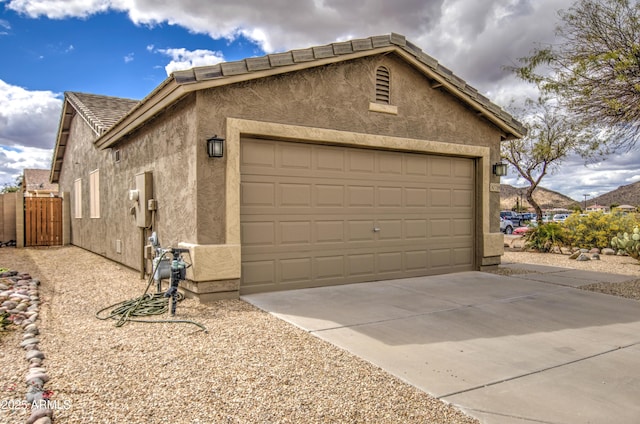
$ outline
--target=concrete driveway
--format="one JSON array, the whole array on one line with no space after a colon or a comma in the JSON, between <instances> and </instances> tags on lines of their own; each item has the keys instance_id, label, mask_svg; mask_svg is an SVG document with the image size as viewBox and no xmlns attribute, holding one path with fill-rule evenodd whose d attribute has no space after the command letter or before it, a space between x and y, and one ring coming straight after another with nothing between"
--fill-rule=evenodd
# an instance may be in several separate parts
<instances>
[{"instance_id":1,"label":"concrete driveway","mask_svg":"<svg viewBox=\"0 0 640 424\"><path fill-rule=\"evenodd\" d=\"M507 276L475 272L249 295L241 298L283 319L386 370L404 381L457 406L484 423L552 423L556 424L597 423L640 423L640 302L581 290L575 287L594 282L622 282L632 277L531 265L531 273Z\"/></svg>"}]
</instances>

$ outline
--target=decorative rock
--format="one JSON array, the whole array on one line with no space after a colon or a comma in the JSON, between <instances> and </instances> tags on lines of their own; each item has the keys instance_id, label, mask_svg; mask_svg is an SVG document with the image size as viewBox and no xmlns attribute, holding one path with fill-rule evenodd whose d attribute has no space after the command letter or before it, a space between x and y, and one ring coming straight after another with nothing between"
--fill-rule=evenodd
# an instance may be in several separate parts
<instances>
[{"instance_id":1,"label":"decorative rock","mask_svg":"<svg viewBox=\"0 0 640 424\"><path fill-rule=\"evenodd\" d=\"M40 388L42 388L44 384L44 382L42 379L34 377L29 377L31 378L25 379L27 384Z\"/></svg>"},{"instance_id":2,"label":"decorative rock","mask_svg":"<svg viewBox=\"0 0 640 424\"><path fill-rule=\"evenodd\" d=\"M595 254L599 254L601 253L600 249L596 248L593 248L589 250L589 253Z\"/></svg>"},{"instance_id":3,"label":"decorative rock","mask_svg":"<svg viewBox=\"0 0 640 424\"><path fill-rule=\"evenodd\" d=\"M578 261L590 261L591 259L584 253L580 253L580 255L575 259Z\"/></svg>"},{"instance_id":4,"label":"decorative rock","mask_svg":"<svg viewBox=\"0 0 640 424\"><path fill-rule=\"evenodd\" d=\"M614 250L610 248L606 248L602 249L601 253L605 255L615 255L615 250Z\"/></svg>"},{"instance_id":5,"label":"decorative rock","mask_svg":"<svg viewBox=\"0 0 640 424\"><path fill-rule=\"evenodd\" d=\"M44 417L42 417L36 420L33 424L51 424L52 422L50 417L46 416Z\"/></svg>"},{"instance_id":6,"label":"decorative rock","mask_svg":"<svg viewBox=\"0 0 640 424\"><path fill-rule=\"evenodd\" d=\"M593 253L591 259L594 260L600 260L600 254L598 253Z\"/></svg>"},{"instance_id":7,"label":"decorative rock","mask_svg":"<svg viewBox=\"0 0 640 424\"><path fill-rule=\"evenodd\" d=\"M46 369L38 366L39 367L34 367L29 369L28 374L45 373L46 373Z\"/></svg>"},{"instance_id":8,"label":"decorative rock","mask_svg":"<svg viewBox=\"0 0 640 424\"><path fill-rule=\"evenodd\" d=\"M41 360L45 358L45 355L40 351L36 349L37 350L31 350L26 353L26 358L27 360L31 360L33 358L37 358L41 359Z\"/></svg>"},{"instance_id":9,"label":"decorative rock","mask_svg":"<svg viewBox=\"0 0 640 424\"><path fill-rule=\"evenodd\" d=\"M53 411L51 409L47 408L34 408L26 422L26 424L33 424L39 419L45 417L50 417L53 415Z\"/></svg>"},{"instance_id":10,"label":"decorative rock","mask_svg":"<svg viewBox=\"0 0 640 424\"><path fill-rule=\"evenodd\" d=\"M17 302L9 300L6 301L2 303L2 307L6 308L8 310L14 309L17 305Z\"/></svg>"},{"instance_id":11,"label":"decorative rock","mask_svg":"<svg viewBox=\"0 0 640 424\"><path fill-rule=\"evenodd\" d=\"M46 373L42 372L38 372L32 373L30 372L25 378L26 382L29 383L33 381L39 380L43 383L49 381L49 377Z\"/></svg>"},{"instance_id":12,"label":"decorative rock","mask_svg":"<svg viewBox=\"0 0 640 424\"><path fill-rule=\"evenodd\" d=\"M37 364L37 366L41 365L42 363L42 359L37 357L32 357L34 358L29 359L30 364Z\"/></svg>"},{"instance_id":13,"label":"decorative rock","mask_svg":"<svg viewBox=\"0 0 640 424\"><path fill-rule=\"evenodd\" d=\"M570 255L572 252L573 251L569 248L565 247L561 247L560 250L561 253L566 255Z\"/></svg>"},{"instance_id":14,"label":"decorative rock","mask_svg":"<svg viewBox=\"0 0 640 424\"><path fill-rule=\"evenodd\" d=\"M569 256L569 259L576 259L581 255L580 251L577 251L575 252Z\"/></svg>"},{"instance_id":15,"label":"decorative rock","mask_svg":"<svg viewBox=\"0 0 640 424\"><path fill-rule=\"evenodd\" d=\"M43 400L43 393L41 389L41 388L34 386L30 386L26 394L26 398L27 402L31 404L34 402L38 402L42 400Z\"/></svg>"},{"instance_id":16,"label":"decorative rock","mask_svg":"<svg viewBox=\"0 0 640 424\"><path fill-rule=\"evenodd\" d=\"M10 288L7 285L0 283L0 290L5 291L3 290L7 290Z\"/></svg>"},{"instance_id":17,"label":"decorative rock","mask_svg":"<svg viewBox=\"0 0 640 424\"><path fill-rule=\"evenodd\" d=\"M30 324L25 327L25 331L27 331L35 335L38 335L39 333L39 329L38 331L37 325L32 323L33 324Z\"/></svg>"},{"instance_id":18,"label":"decorative rock","mask_svg":"<svg viewBox=\"0 0 640 424\"><path fill-rule=\"evenodd\" d=\"M37 344L41 341L37 338L31 338L29 339L23 340L20 344L21 347L24 347L31 344Z\"/></svg>"}]
</instances>

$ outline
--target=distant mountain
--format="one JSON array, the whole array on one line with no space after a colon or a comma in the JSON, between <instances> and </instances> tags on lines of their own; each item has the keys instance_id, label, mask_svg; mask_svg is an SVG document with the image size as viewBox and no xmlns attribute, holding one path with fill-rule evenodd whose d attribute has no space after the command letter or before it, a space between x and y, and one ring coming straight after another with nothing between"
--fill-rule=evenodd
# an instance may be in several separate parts
<instances>
[{"instance_id":1,"label":"distant mountain","mask_svg":"<svg viewBox=\"0 0 640 424\"><path fill-rule=\"evenodd\" d=\"M594 198L587 199L587 207L595 204L609 207L613 204L639 206L640 204L640 181L629 185L622 186L610 192ZM570 209L576 205L583 208L585 203L577 201L559 193L539 186L534 193L534 198L543 209L563 208ZM500 194L501 198L500 203L501 210L511 210L519 203L521 198L526 208L530 206L526 200L525 196L526 192L526 187L514 187L510 185L502 184Z\"/></svg>"},{"instance_id":2,"label":"distant mountain","mask_svg":"<svg viewBox=\"0 0 640 424\"><path fill-rule=\"evenodd\" d=\"M597 197L587 200L587 205L591 205L596 204L604 206L611 206L612 204L637 206L640 205L640 181L629 185L621 186L615 190Z\"/></svg>"},{"instance_id":3,"label":"distant mountain","mask_svg":"<svg viewBox=\"0 0 640 424\"><path fill-rule=\"evenodd\" d=\"M560 193L538 186L534 193L534 199L543 210L548 209L561 208L570 209L576 205L581 206L579 202ZM516 207L522 199L523 204L526 208L533 207L526 201L526 187L514 187L510 185L501 184L500 191L500 206L501 210L510 210Z\"/></svg>"}]
</instances>

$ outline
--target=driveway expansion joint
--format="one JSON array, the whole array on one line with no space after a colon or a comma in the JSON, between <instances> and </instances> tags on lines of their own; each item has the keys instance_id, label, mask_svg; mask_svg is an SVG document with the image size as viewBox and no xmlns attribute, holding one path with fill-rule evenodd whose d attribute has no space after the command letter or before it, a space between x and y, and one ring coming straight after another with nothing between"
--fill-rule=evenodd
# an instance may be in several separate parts
<instances>
[{"instance_id":1,"label":"driveway expansion joint","mask_svg":"<svg viewBox=\"0 0 640 424\"><path fill-rule=\"evenodd\" d=\"M612 349L601 352L548 367L511 377L480 385L442 395L435 396L439 399L443 399L450 396L453 396L478 390L508 382L516 380L548 371L560 368L594 358L606 355L615 352L640 345L640 341L622 346L618 346Z\"/></svg>"}]
</instances>

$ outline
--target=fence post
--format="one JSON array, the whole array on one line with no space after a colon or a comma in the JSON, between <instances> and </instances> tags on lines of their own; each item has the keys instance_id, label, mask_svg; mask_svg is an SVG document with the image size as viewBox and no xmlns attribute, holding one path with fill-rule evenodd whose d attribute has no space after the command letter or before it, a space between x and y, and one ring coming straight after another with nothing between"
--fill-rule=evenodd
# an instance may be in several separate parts
<instances>
[{"instance_id":1,"label":"fence post","mask_svg":"<svg viewBox=\"0 0 640 424\"><path fill-rule=\"evenodd\" d=\"M16 248L25 248L25 238L24 215L25 215L24 208L24 197L21 192L16 194L16 206L15 211L16 233Z\"/></svg>"},{"instance_id":2,"label":"fence post","mask_svg":"<svg viewBox=\"0 0 640 424\"><path fill-rule=\"evenodd\" d=\"M62 202L62 245L65 246L71 244L71 221L70 198L70 192L61 192Z\"/></svg>"}]
</instances>

